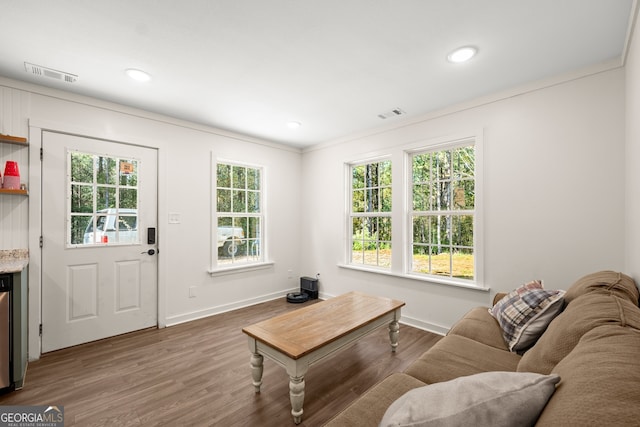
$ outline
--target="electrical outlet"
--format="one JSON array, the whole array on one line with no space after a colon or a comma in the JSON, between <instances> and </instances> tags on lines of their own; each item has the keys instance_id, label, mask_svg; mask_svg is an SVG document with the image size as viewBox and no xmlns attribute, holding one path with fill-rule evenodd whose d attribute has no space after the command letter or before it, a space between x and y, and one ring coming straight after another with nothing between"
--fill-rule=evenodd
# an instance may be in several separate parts
<instances>
[{"instance_id":1,"label":"electrical outlet","mask_svg":"<svg viewBox=\"0 0 640 427\"><path fill-rule=\"evenodd\" d=\"M189 298L195 298L197 295L197 288L194 286L190 287L189 288Z\"/></svg>"},{"instance_id":2,"label":"electrical outlet","mask_svg":"<svg viewBox=\"0 0 640 427\"><path fill-rule=\"evenodd\" d=\"M287 273L287 277L288 279L292 279L293 277L293 271L292 269L288 269Z\"/></svg>"}]
</instances>

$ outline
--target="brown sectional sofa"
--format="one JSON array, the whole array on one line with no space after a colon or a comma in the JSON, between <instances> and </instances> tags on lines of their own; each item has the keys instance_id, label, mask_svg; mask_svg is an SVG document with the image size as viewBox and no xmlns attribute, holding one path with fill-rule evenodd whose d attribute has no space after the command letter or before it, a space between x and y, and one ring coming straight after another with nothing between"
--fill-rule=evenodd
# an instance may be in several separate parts
<instances>
[{"instance_id":1,"label":"brown sectional sofa","mask_svg":"<svg viewBox=\"0 0 640 427\"><path fill-rule=\"evenodd\" d=\"M634 280L620 272L602 271L585 276L572 285L564 295L563 311L555 317L532 347L520 354L509 351L499 324L486 307L479 307L472 310L453 326L447 335L423 354L402 373L394 373L372 388L328 422L327 426L377 426L390 405L410 390L463 377L490 371L511 372L532 372L542 374L558 374L560 380L534 425L541 426L621 426L640 425L640 323L639 292ZM504 295L494 297L494 304ZM461 399L456 394L450 399Z\"/></svg>"}]
</instances>

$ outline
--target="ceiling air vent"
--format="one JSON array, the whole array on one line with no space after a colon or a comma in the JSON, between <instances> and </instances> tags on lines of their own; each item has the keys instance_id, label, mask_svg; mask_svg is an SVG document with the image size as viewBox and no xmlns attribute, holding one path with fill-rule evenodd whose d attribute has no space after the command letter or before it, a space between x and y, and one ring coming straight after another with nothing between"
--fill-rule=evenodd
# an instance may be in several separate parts
<instances>
[{"instance_id":1,"label":"ceiling air vent","mask_svg":"<svg viewBox=\"0 0 640 427\"><path fill-rule=\"evenodd\" d=\"M393 117L400 116L406 114L403 110L399 108L396 108L392 110L384 113L378 114L378 118L385 119Z\"/></svg>"},{"instance_id":2,"label":"ceiling air vent","mask_svg":"<svg viewBox=\"0 0 640 427\"><path fill-rule=\"evenodd\" d=\"M76 82L79 76L64 72L25 62L24 64L26 72L39 76L43 76L70 83Z\"/></svg>"}]
</instances>

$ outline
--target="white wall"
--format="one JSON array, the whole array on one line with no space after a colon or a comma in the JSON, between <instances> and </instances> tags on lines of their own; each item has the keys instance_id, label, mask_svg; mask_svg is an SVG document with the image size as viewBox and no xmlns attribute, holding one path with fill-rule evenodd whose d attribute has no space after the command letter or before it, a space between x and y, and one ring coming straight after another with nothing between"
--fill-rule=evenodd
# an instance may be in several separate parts
<instances>
[{"instance_id":1,"label":"white wall","mask_svg":"<svg viewBox=\"0 0 640 427\"><path fill-rule=\"evenodd\" d=\"M640 284L640 166L640 47L640 19L636 15L635 32L629 47L629 51L625 69L626 73L626 160L625 164L626 176L626 257L625 270Z\"/></svg>"},{"instance_id":2,"label":"white wall","mask_svg":"<svg viewBox=\"0 0 640 427\"><path fill-rule=\"evenodd\" d=\"M14 98L21 99L26 108L12 110L10 114L18 124L7 130L26 137L30 125L31 134L31 169L24 168L23 175L31 174L29 203L31 211L31 233L27 229L27 223L24 219L15 239L4 234L0 235L0 248L10 248L15 244L25 244L29 234L31 257L30 276L30 357L37 357L39 346L37 330L40 310L40 264L37 237L39 233L39 163L37 154L40 141L37 129L44 128L159 148L159 220L158 224L159 258L159 321L162 326L178 323L277 297L298 287L299 241L301 230L299 199L301 193L300 178L301 154L299 150L143 112L133 109L0 78L0 87L8 88ZM261 270L211 277L207 271L210 267L211 205L211 153L219 158L263 166L265 170L266 201L268 208L266 235L270 237L267 249L273 265ZM17 217L29 218L26 209L2 215L0 227L7 223L18 224ZM181 213L181 224L168 224L168 212ZM197 297L189 298L189 287L196 287Z\"/></svg>"},{"instance_id":3,"label":"white wall","mask_svg":"<svg viewBox=\"0 0 640 427\"><path fill-rule=\"evenodd\" d=\"M489 302L495 292L507 291L527 280L543 278L548 288L568 288L579 276L601 269L625 270L637 274L636 254L640 253L640 231L632 224L640 205L629 196L637 191L638 174L627 159L629 173L625 180L625 70L615 69L584 77L528 87L424 117L417 121L346 141L330 142L304 152L132 109L0 78L3 132L25 136L30 126L49 128L156 147L160 154L159 223L160 259L160 324L181 322L278 296L298 286L297 276L320 274L321 293L334 296L350 290L362 290L407 301L403 316L409 323L444 333L467 309ZM484 282L492 291L486 292L338 268L344 260L344 163L372 152L382 153L413 142L478 131L484 134ZM274 267L249 273L212 277L205 271L209 268L210 154L266 166L270 252ZM34 181L30 198L15 208L5 209L0 220L0 249L26 244L28 222L24 220L27 205L37 212L38 188ZM38 346L39 296L37 260L31 273L30 353ZM629 78L629 68L638 71L638 46L635 42L626 75L635 96L627 98L627 108L638 112L638 80ZM628 126L626 152L640 158L639 128ZM625 181L627 188L629 237L625 264ZM168 212L181 212L182 224L168 224ZM18 224L19 233L6 234L8 223ZM178 167L185 175L178 181L170 173ZM188 298L188 287L197 286L197 298ZM28 174L36 182L38 169L32 167ZM29 245L32 253L39 253L32 236ZM37 217L31 216L31 223L38 224ZM188 188L177 184L188 181Z\"/></svg>"},{"instance_id":4,"label":"white wall","mask_svg":"<svg viewBox=\"0 0 640 427\"><path fill-rule=\"evenodd\" d=\"M403 316L407 322L441 332L446 330L469 309L480 304L488 304L495 292L508 291L529 280L542 278L548 288L567 289L579 276L602 269L623 270L624 263L624 70L618 68L521 94L471 107L467 106L432 115L420 121L337 144L326 144L305 152L303 159L303 230L307 230L304 246L303 271L310 273L320 272L320 291L331 296L351 290L368 291L407 301ZM386 153L411 142L471 132L482 128L484 136L484 284L491 288L491 293L339 268L336 264L344 262L344 163L373 152Z\"/></svg>"},{"instance_id":5,"label":"white wall","mask_svg":"<svg viewBox=\"0 0 640 427\"><path fill-rule=\"evenodd\" d=\"M0 195L0 249L28 249L28 237L26 231L28 227L28 211L29 203L27 197L15 195ZM0 85L0 134L24 137L28 137L28 129L26 117L29 106L29 95L21 91ZM26 183L28 179L28 171L29 149L18 145L0 143L0 175L4 176L5 162L9 160L18 162L22 182Z\"/></svg>"}]
</instances>

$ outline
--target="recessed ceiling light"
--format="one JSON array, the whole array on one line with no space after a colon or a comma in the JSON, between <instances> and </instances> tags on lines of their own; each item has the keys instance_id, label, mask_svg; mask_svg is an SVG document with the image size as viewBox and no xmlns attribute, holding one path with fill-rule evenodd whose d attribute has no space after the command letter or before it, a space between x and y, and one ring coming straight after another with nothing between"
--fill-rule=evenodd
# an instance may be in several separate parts
<instances>
[{"instance_id":1,"label":"recessed ceiling light","mask_svg":"<svg viewBox=\"0 0 640 427\"><path fill-rule=\"evenodd\" d=\"M448 61L454 63L460 63L465 62L469 60L475 56L478 50L478 49L472 46L466 46L457 49L451 53L447 57Z\"/></svg>"},{"instance_id":2,"label":"recessed ceiling light","mask_svg":"<svg viewBox=\"0 0 640 427\"><path fill-rule=\"evenodd\" d=\"M146 82L150 80L151 76L147 73L141 70L135 69L130 68L125 71L128 76L133 79L140 82Z\"/></svg>"},{"instance_id":3,"label":"recessed ceiling light","mask_svg":"<svg viewBox=\"0 0 640 427\"><path fill-rule=\"evenodd\" d=\"M300 127L301 125L301 123L297 121L291 121L287 123L287 127L289 127L291 129L295 129Z\"/></svg>"}]
</instances>

